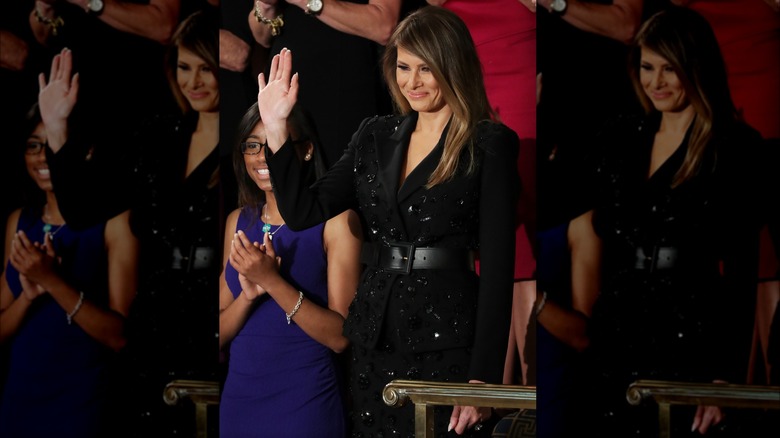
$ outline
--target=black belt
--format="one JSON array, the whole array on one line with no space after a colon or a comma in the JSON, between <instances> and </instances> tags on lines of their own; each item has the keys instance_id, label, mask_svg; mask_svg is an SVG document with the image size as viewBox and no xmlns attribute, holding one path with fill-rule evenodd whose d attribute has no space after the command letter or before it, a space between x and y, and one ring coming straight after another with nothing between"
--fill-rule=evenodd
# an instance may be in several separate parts
<instances>
[{"instance_id":1,"label":"black belt","mask_svg":"<svg viewBox=\"0 0 780 438\"><path fill-rule=\"evenodd\" d=\"M175 270L184 270L188 272L194 270L204 269L212 267L216 259L216 252L214 248L210 247L202 247L193 246L189 247L172 247L172 263L171 268Z\"/></svg>"},{"instance_id":2,"label":"black belt","mask_svg":"<svg viewBox=\"0 0 780 438\"><path fill-rule=\"evenodd\" d=\"M413 243L404 242L382 243L363 243L361 255L361 263L371 266L380 267L388 271L409 274L411 270L432 269L443 269L474 270L474 264L475 256L473 251L465 249L457 249L426 247L415 247Z\"/></svg>"},{"instance_id":3,"label":"black belt","mask_svg":"<svg viewBox=\"0 0 780 438\"><path fill-rule=\"evenodd\" d=\"M658 270L662 270L674 268L678 263L678 250L674 247L662 247L656 246L649 249L649 254L641 247L636 249L635 269L646 270L652 272Z\"/></svg>"}]
</instances>

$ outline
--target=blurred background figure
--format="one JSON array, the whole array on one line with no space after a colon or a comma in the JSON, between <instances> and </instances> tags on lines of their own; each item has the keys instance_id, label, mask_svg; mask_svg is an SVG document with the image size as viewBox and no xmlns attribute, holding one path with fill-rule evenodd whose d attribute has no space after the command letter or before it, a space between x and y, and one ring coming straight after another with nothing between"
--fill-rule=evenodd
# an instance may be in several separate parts
<instances>
[{"instance_id":1,"label":"blurred background figure","mask_svg":"<svg viewBox=\"0 0 780 438\"><path fill-rule=\"evenodd\" d=\"M109 396L117 377L112 365L116 360L116 353L126 345L124 326L136 291L138 243L130 231L128 210L107 221L82 230L71 229L61 215L46 162L47 131L35 105L26 124L29 135L25 147L15 146L14 163L25 166L28 176L14 186L27 194L24 207L11 213L7 224L4 263L5 269L0 280L0 343L11 347L6 380L0 387L0 434L5 437L102 437L112 435ZM58 81L53 74L49 81Z\"/></svg>"},{"instance_id":2,"label":"blurred background figure","mask_svg":"<svg viewBox=\"0 0 780 438\"><path fill-rule=\"evenodd\" d=\"M83 137L71 137L72 112L51 112L63 129L53 138L49 137L51 178L64 189L57 196L64 215L66 204L73 215L84 214L96 200L90 196L101 192L94 182L111 182L117 199L106 200L104 207L130 206L132 231L140 241L141 263L139 269L142 280L127 323L128 346L121 352L121 365L126 377L119 388L116 403L123 408L117 421L131 426L116 432L130 436L193 434L195 424L191 406L166 406L160 396L166 384L173 379L218 380L218 311L216 300L218 290L220 225L219 202L219 89L217 75L218 20L214 9L192 13L177 27L165 55L169 93L180 108L174 114L160 109L124 137L107 137L95 148L109 146L119 151L120 161L108 161L106 155L83 157ZM81 84L87 80L79 74ZM88 104L79 99L79 106Z\"/></svg>"},{"instance_id":3,"label":"blurred background figure","mask_svg":"<svg viewBox=\"0 0 780 438\"><path fill-rule=\"evenodd\" d=\"M759 188L763 160L760 134L742 121L730 96L725 66L711 27L701 15L688 9L672 7L656 14L643 24L630 51L629 70L635 92L645 111L645 116L623 116L606 126L598 140L604 149L596 168L597 180L593 226L602 241L602 286L592 310L589 329L588 370L581 406L588 414L584 420L594 436L658 436L658 415L656 406L629 406L625 394L629 384L640 379L675 381L744 383L752 325L760 211L746 199ZM673 408L671 420L674 434L703 434L711 429L722 433L723 411L711 406Z\"/></svg>"}]
</instances>

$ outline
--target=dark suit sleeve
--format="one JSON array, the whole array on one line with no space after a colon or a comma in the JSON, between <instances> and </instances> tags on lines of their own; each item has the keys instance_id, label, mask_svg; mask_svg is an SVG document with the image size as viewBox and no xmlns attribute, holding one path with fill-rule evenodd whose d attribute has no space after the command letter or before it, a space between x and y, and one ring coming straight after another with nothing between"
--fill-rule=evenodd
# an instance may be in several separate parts
<instances>
[{"instance_id":1,"label":"dark suit sleeve","mask_svg":"<svg viewBox=\"0 0 780 438\"><path fill-rule=\"evenodd\" d=\"M266 147L266 156L273 187L280 211L288 227L294 230L302 230L324 222L350 208L357 208L354 180L354 167L357 145L368 119L366 119L354 135L340 160L310 187L306 187L301 163L289 138L274 155Z\"/></svg>"},{"instance_id":2,"label":"dark suit sleeve","mask_svg":"<svg viewBox=\"0 0 780 438\"><path fill-rule=\"evenodd\" d=\"M762 170L765 162L760 137L756 131L744 129L725 141L719 152L714 190L723 197L723 210L718 214L723 234L715 237L721 241L722 274L725 284L725 294L720 305L721 314L729 315L729 323L718 326L720 331L712 340L710 361L716 374L715 378L723 379L733 383L744 383L750 352L756 301L759 232L763 219L760 210L762 206L757 200L762 187L768 187L761 182L765 174ZM723 351L729 352L724 359Z\"/></svg>"},{"instance_id":3,"label":"dark suit sleeve","mask_svg":"<svg viewBox=\"0 0 780 438\"><path fill-rule=\"evenodd\" d=\"M105 145L91 153L85 143L77 139L69 141L55 154L47 149L47 161L50 171L55 194L59 208L65 220L71 228L79 230L104 222L129 208L130 204L129 199L131 173L126 166L127 160L118 157L117 153L109 150L115 145Z\"/></svg>"},{"instance_id":4,"label":"dark suit sleeve","mask_svg":"<svg viewBox=\"0 0 780 438\"><path fill-rule=\"evenodd\" d=\"M469 379L476 379L491 383L502 383L504 365L510 327L514 264L515 209L520 182L517 172L518 139L515 133L507 129L501 129L495 135L489 136L481 147L485 149L484 160L481 171L479 245L480 277L475 339L469 373Z\"/></svg>"}]
</instances>

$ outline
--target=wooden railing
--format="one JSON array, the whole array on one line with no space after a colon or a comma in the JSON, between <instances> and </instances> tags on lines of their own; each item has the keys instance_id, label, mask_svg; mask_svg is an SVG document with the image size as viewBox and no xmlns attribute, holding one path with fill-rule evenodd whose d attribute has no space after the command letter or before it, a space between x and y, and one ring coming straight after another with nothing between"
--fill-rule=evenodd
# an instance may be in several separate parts
<instances>
[{"instance_id":1,"label":"wooden railing","mask_svg":"<svg viewBox=\"0 0 780 438\"><path fill-rule=\"evenodd\" d=\"M723 407L761 409L780 409L780 386L762 386L710 383L692 383L645 380L639 380L629 386L626 396L630 404L637 405L649 400L655 401L659 407L659 438L670 438L671 429L670 422L670 411L671 405L706 405Z\"/></svg>"},{"instance_id":2,"label":"wooden railing","mask_svg":"<svg viewBox=\"0 0 780 438\"><path fill-rule=\"evenodd\" d=\"M384 386L383 397L385 404L392 407L402 407L410 400L415 406L415 436L419 438L428 438L434 436L434 427L433 414L434 406L479 406L499 408L536 409L536 388L527 386L459 383L447 383L424 381L395 380Z\"/></svg>"},{"instance_id":3,"label":"wooden railing","mask_svg":"<svg viewBox=\"0 0 780 438\"><path fill-rule=\"evenodd\" d=\"M207 411L209 405L217 405L219 402L219 382L191 380L174 380L167 384L163 394L163 398L166 404L173 406L184 400L189 400L193 402L195 406L196 438L206 438L208 429L207 426Z\"/></svg>"}]
</instances>

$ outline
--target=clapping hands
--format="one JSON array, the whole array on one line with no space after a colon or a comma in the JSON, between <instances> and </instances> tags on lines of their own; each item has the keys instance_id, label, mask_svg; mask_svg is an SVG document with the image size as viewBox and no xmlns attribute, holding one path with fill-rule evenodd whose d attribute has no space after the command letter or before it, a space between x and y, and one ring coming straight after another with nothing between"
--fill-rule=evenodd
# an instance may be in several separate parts
<instances>
[{"instance_id":1,"label":"clapping hands","mask_svg":"<svg viewBox=\"0 0 780 438\"><path fill-rule=\"evenodd\" d=\"M246 296L251 300L267 292L274 280L279 278L278 270L281 263L281 258L277 257L270 239L266 232L262 245L257 242L251 242L243 231L239 230L234 237L231 247L229 261L239 274L239 280Z\"/></svg>"},{"instance_id":2,"label":"clapping hands","mask_svg":"<svg viewBox=\"0 0 780 438\"><path fill-rule=\"evenodd\" d=\"M9 260L11 264L20 274L20 279L25 297L32 300L46 291L41 285L54 274L54 266L57 259L50 235L46 234L43 244L36 242L31 242L23 231L18 231L12 240Z\"/></svg>"}]
</instances>

